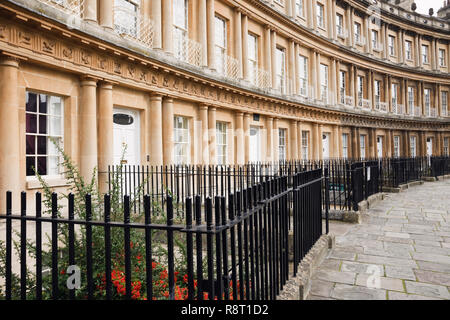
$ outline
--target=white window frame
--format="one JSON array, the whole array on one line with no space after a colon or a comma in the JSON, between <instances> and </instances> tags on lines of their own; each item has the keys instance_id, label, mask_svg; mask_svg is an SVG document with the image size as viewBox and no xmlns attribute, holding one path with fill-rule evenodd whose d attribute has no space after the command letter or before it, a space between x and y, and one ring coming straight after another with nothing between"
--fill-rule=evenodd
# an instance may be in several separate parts
<instances>
[{"instance_id":1,"label":"white window frame","mask_svg":"<svg viewBox=\"0 0 450 320\"><path fill-rule=\"evenodd\" d=\"M431 90L432 89L426 88L424 90L424 98L425 114L426 116L430 116L431 114Z\"/></svg>"},{"instance_id":2,"label":"white window frame","mask_svg":"<svg viewBox=\"0 0 450 320\"><path fill-rule=\"evenodd\" d=\"M33 165L36 171L43 177L52 177L59 178L63 175L62 168L58 165L62 162L62 157L57 150L53 143L50 139L54 139L58 141L60 147L64 149L64 99L58 95L43 94L32 90L26 91L26 101L28 106L29 95L36 95L36 111L27 110L27 105L25 108L25 114L26 120L25 124L26 164L26 170L28 170L28 166L27 162L33 158ZM28 124L27 116L35 117L36 128L36 132L28 132L27 124ZM39 139L45 139L45 153L39 153L38 142ZM28 152L28 137L34 137L34 152ZM39 170L38 158L45 158L45 172ZM46 108L45 112L40 110L40 99L45 100ZM40 119L45 119L45 132L42 132L40 125ZM53 99L55 106L59 104L59 115L51 105ZM26 172L26 177L35 177L34 171ZM59 133L54 131L56 123L59 128Z\"/></svg>"},{"instance_id":3,"label":"white window frame","mask_svg":"<svg viewBox=\"0 0 450 320\"><path fill-rule=\"evenodd\" d=\"M354 22L354 30L355 42L359 44L360 43L362 42L361 33L361 24L358 22Z\"/></svg>"},{"instance_id":4,"label":"white window frame","mask_svg":"<svg viewBox=\"0 0 450 320\"><path fill-rule=\"evenodd\" d=\"M441 115L443 116L447 116L448 114L448 91L441 91Z\"/></svg>"},{"instance_id":5,"label":"white window frame","mask_svg":"<svg viewBox=\"0 0 450 320\"><path fill-rule=\"evenodd\" d=\"M349 135L347 133L343 133L342 136L342 154L344 159L347 159L348 157L348 139Z\"/></svg>"},{"instance_id":6,"label":"white window frame","mask_svg":"<svg viewBox=\"0 0 450 320\"><path fill-rule=\"evenodd\" d=\"M394 137L394 157L398 158L399 156L400 158L400 136L396 135Z\"/></svg>"},{"instance_id":7,"label":"white window frame","mask_svg":"<svg viewBox=\"0 0 450 320\"><path fill-rule=\"evenodd\" d=\"M358 104L361 108L363 104L364 92L364 77L360 75L358 75L357 78L357 88Z\"/></svg>"},{"instance_id":8,"label":"white window frame","mask_svg":"<svg viewBox=\"0 0 450 320\"><path fill-rule=\"evenodd\" d=\"M251 82L256 85L257 83L258 61L258 37L252 33L248 33L247 38L248 36L247 46L248 44L248 61L250 68ZM252 51L254 54L254 56L251 55ZM253 49L252 50L252 45L254 45Z\"/></svg>"},{"instance_id":9,"label":"white window frame","mask_svg":"<svg viewBox=\"0 0 450 320\"><path fill-rule=\"evenodd\" d=\"M376 49L378 49L379 45L378 44L378 32L379 31L371 29L372 47Z\"/></svg>"},{"instance_id":10,"label":"white window frame","mask_svg":"<svg viewBox=\"0 0 450 320\"><path fill-rule=\"evenodd\" d=\"M304 11L304 4L303 0L296 0L295 3L295 9L297 16L303 17L305 16Z\"/></svg>"},{"instance_id":11,"label":"white window frame","mask_svg":"<svg viewBox=\"0 0 450 320\"><path fill-rule=\"evenodd\" d=\"M325 103L328 103L328 76L329 78L328 69L328 65L322 64L320 64L320 100Z\"/></svg>"},{"instance_id":12,"label":"white window frame","mask_svg":"<svg viewBox=\"0 0 450 320\"><path fill-rule=\"evenodd\" d=\"M277 47L276 50L276 89L280 91L283 94L287 93L286 92L286 52L284 48Z\"/></svg>"},{"instance_id":13,"label":"white window frame","mask_svg":"<svg viewBox=\"0 0 450 320\"><path fill-rule=\"evenodd\" d=\"M444 137L443 142L443 150L444 156L449 156L449 137Z\"/></svg>"},{"instance_id":14,"label":"white window frame","mask_svg":"<svg viewBox=\"0 0 450 320\"><path fill-rule=\"evenodd\" d=\"M360 135L360 157L361 159L365 159L366 157L366 145L365 140L366 136L364 135Z\"/></svg>"},{"instance_id":15,"label":"white window frame","mask_svg":"<svg viewBox=\"0 0 450 320\"><path fill-rule=\"evenodd\" d=\"M379 80L374 80L374 93L375 105L379 105L381 101L381 81Z\"/></svg>"},{"instance_id":16,"label":"white window frame","mask_svg":"<svg viewBox=\"0 0 450 320\"><path fill-rule=\"evenodd\" d=\"M173 0L173 16L174 48L174 52L176 57L186 62L188 53L185 49L185 40L188 36L188 27L189 23L188 18L189 17L188 10L188 0ZM183 20L181 24L177 22L180 21ZM183 12L184 16L181 14Z\"/></svg>"},{"instance_id":17,"label":"white window frame","mask_svg":"<svg viewBox=\"0 0 450 320\"><path fill-rule=\"evenodd\" d=\"M425 64L429 64L429 46L423 44L422 47L422 63Z\"/></svg>"},{"instance_id":18,"label":"white window frame","mask_svg":"<svg viewBox=\"0 0 450 320\"><path fill-rule=\"evenodd\" d=\"M391 86L391 97L393 109L395 107L396 112L394 113L398 113L398 89L399 87L397 83L392 83Z\"/></svg>"},{"instance_id":19,"label":"white window frame","mask_svg":"<svg viewBox=\"0 0 450 320\"><path fill-rule=\"evenodd\" d=\"M119 34L127 34L133 37L137 36L138 29L138 25L137 16L140 9L138 1L122 0L114 0L114 27L115 31ZM109 0L107 1L113 1Z\"/></svg>"},{"instance_id":20,"label":"white window frame","mask_svg":"<svg viewBox=\"0 0 450 320\"><path fill-rule=\"evenodd\" d=\"M174 118L174 164L179 165L186 164L190 164L190 129L189 118L183 116L175 115ZM177 155L176 150L181 149L187 152L185 154ZM181 123L181 127L177 126L180 124L179 120L183 121ZM181 136L181 140L177 139Z\"/></svg>"},{"instance_id":21,"label":"white window frame","mask_svg":"<svg viewBox=\"0 0 450 320\"><path fill-rule=\"evenodd\" d=\"M308 96L309 76L309 71L308 73L309 67L309 61L308 57L301 55L299 55L299 78L300 84L299 82L300 88L300 95L307 97Z\"/></svg>"},{"instance_id":22,"label":"white window frame","mask_svg":"<svg viewBox=\"0 0 450 320\"><path fill-rule=\"evenodd\" d=\"M325 14L324 9L325 11L324 5L318 2L317 2L316 6L317 14L317 26L323 29L325 29Z\"/></svg>"},{"instance_id":23,"label":"white window frame","mask_svg":"<svg viewBox=\"0 0 450 320\"><path fill-rule=\"evenodd\" d=\"M411 157L415 157L417 156L416 149L416 136L411 136L410 139L410 155Z\"/></svg>"},{"instance_id":24,"label":"white window frame","mask_svg":"<svg viewBox=\"0 0 450 320\"><path fill-rule=\"evenodd\" d=\"M408 86L408 103L409 113L412 115L414 115L415 101L414 91L414 87L410 86Z\"/></svg>"},{"instance_id":25,"label":"white window frame","mask_svg":"<svg viewBox=\"0 0 450 320\"><path fill-rule=\"evenodd\" d=\"M438 49L439 55L438 53L439 61L439 65L440 67L444 67L446 66L445 59L446 61L445 56L445 49L440 48Z\"/></svg>"},{"instance_id":26,"label":"white window frame","mask_svg":"<svg viewBox=\"0 0 450 320\"><path fill-rule=\"evenodd\" d=\"M410 60L412 60L412 42L408 40L405 40L405 50L406 60L412 61Z\"/></svg>"},{"instance_id":27,"label":"white window frame","mask_svg":"<svg viewBox=\"0 0 450 320\"><path fill-rule=\"evenodd\" d=\"M346 71L340 70L339 71L339 86L341 102L343 104L345 104L346 88Z\"/></svg>"},{"instance_id":28,"label":"white window frame","mask_svg":"<svg viewBox=\"0 0 450 320\"><path fill-rule=\"evenodd\" d=\"M286 159L286 155L287 145L286 140L287 134L287 130L284 128L279 128L278 136L279 136L278 142L279 154L279 161L285 161Z\"/></svg>"},{"instance_id":29,"label":"white window frame","mask_svg":"<svg viewBox=\"0 0 450 320\"><path fill-rule=\"evenodd\" d=\"M309 131L302 131L302 156L303 160L308 160L309 156Z\"/></svg>"},{"instance_id":30,"label":"white window frame","mask_svg":"<svg viewBox=\"0 0 450 320\"><path fill-rule=\"evenodd\" d=\"M389 35L388 38L388 45L389 51L388 51L390 56L396 56L395 44L395 40L396 40L395 36Z\"/></svg>"},{"instance_id":31,"label":"white window frame","mask_svg":"<svg viewBox=\"0 0 450 320\"><path fill-rule=\"evenodd\" d=\"M214 20L215 24L215 40L214 44L216 57L215 59L216 63L216 71L221 74L225 74L226 68L227 44L227 21L221 17L216 15ZM219 44L219 37L223 42Z\"/></svg>"},{"instance_id":32,"label":"white window frame","mask_svg":"<svg viewBox=\"0 0 450 320\"><path fill-rule=\"evenodd\" d=\"M226 165L227 163L227 151L228 147L227 140L227 130L228 124L225 122L217 121L216 124L216 160L218 165Z\"/></svg>"},{"instance_id":33,"label":"white window frame","mask_svg":"<svg viewBox=\"0 0 450 320\"><path fill-rule=\"evenodd\" d=\"M344 36L344 18L342 14L338 13L336 13L336 34L341 37Z\"/></svg>"}]
</instances>

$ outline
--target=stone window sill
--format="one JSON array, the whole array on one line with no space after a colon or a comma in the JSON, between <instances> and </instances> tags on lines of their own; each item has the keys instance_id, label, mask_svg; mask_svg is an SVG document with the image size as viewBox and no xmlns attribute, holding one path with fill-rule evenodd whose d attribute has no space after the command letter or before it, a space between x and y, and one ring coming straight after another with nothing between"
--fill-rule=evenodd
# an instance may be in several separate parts
<instances>
[{"instance_id":1,"label":"stone window sill","mask_svg":"<svg viewBox=\"0 0 450 320\"><path fill-rule=\"evenodd\" d=\"M43 177L44 181L50 186L48 187L62 187L67 186L69 185L67 181L61 177ZM26 187L28 190L37 189L42 189L42 186L40 182L37 178L32 178L26 181Z\"/></svg>"}]
</instances>

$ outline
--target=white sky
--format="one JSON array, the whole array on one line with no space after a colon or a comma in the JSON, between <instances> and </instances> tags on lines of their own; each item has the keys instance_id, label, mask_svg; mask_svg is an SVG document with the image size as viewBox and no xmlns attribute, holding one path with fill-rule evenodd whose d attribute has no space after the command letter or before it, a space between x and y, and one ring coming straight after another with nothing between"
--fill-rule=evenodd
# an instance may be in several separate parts
<instances>
[{"instance_id":1,"label":"white sky","mask_svg":"<svg viewBox=\"0 0 450 320\"><path fill-rule=\"evenodd\" d=\"M416 12L428 15L429 8L433 7L434 11L434 16L438 15L437 14L437 11L443 6L444 0L415 0L417 7L417 8Z\"/></svg>"}]
</instances>

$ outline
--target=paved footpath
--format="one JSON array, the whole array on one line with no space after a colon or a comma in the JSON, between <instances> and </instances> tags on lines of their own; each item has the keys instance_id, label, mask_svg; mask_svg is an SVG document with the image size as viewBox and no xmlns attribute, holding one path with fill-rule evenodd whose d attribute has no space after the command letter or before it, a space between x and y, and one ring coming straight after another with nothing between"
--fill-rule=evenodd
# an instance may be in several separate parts
<instances>
[{"instance_id":1,"label":"paved footpath","mask_svg":"<svg viewBox=\"0 0 450 320\"><path fill-rule=\"evenodd\" d=\"M413 187L399 194L388 194L387 198L369 209L359 225L352 225L336 222L331 223L330 231L336 234L336 246L322 263L313 278L309 299L339 299L376 300L433 299L450 299L450 179L436 182L426 182L422 185Z\"/></svg>"}]
</instances>

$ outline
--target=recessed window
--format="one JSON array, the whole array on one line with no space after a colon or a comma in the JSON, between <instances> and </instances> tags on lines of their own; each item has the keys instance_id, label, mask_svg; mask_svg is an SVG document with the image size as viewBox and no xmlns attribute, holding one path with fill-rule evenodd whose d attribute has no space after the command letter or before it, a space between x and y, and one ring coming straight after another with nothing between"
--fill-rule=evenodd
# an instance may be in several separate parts
<instances>
[{"instance_id":1,"label":"recessed window","mask_svg":"<svg viewBox=\"0 0 450 320\"><path fill-rule=\"evenodd\" d=\"M410 156L412 157L416 157L416 138L415 136L411 136L410 139Z\"/></svg>"},{"instance_id":2,"label":"recessed window","mask_svg":"<svg viewBox=\"0 0 450 320\"><path fill-rule=\"evenodd\" d=\"M296 0L295 3L296 10L296 14L299 16L304 17L304 1L302 0Z\"/></svg>"},{"instance_id":3,"label":"recessed window","mask_svg":"<svg viewBox=\"0 0 450 320\"><path fill-rule=\"evenodd\" d=\"M422 45L422 63L427 64L429 63L429 49L428 45Z\"/></svg>"},{"instance_id":4,"label":"recessed window","mask_svg":"<svg viewBox=\"0 0 450 320\"><path fill-rule=\"evenodd\" d=\"M189 126L189 122L188 118L180 116L175 116L174 119L174 164L188 164L190 160L190 150L189 146L190 142Z\"/></svg>"},{"instance_id":5,"label":"recessed window","mask_svg":"<svg viewBox=\"0 0 450 320\"><path fill-rule=\"evenodd\" d=\"M302 131L302 158L305 160L307 160L309 156L309 132L307 131Z\"/></svg>"},{"instance_id":6,"label":"recessed window","mask_svg":"<svg viewBox=\"0 0 450 320\"><path fill-rule=\"evenodd\" d=\"M35 176L34 168L40 176L54 176L60 174L60 170L58 165L60 161L60 156L55 144L50 140L54 140L60 147L63 147L63 134L64 130L63 125L63 102L61 97L35 93L27 91L26 96L26 176Z\"/></svg>"},{"instance_id":7,"label":"recessed window","mask_svg":"<svg viewBox=\"0 0 450 320\"><path fill-rule=\"evenodd\" d=\"M286 93L286 78L285 80L286 74L286 65L285 50L281 48L277 48L276 51L276 88L282 93Z\"/></svg>"},{"instance_id":8,"label":"recessed window","mask_svg":"<svg viewBox=\"0 0 450 320\"><path fill-rule=\"evenodd\" d=\"M226 21L222 18L215 16L215 39L216 67L217 71L222 74L225 72L227 56L227 38Z\"/></svg>"},{"instance_id":9,"label":"recessed window","mask_svg":"<svg viewBox=\"0 0 450 320\"><path fill-rule=\"evenodd\" d=\"M348 135L349 134L345 133L343 134L342 135L342 144L343 158L348 158Z\"/></svg>"},{"instance_id":10,"label":"recessed window","mask_svg":"<svg viewBox=\"0 0 450 320\"><path fill-rule=\"evenodd\" d=\"M253 84L257 85L258 69L258 37L252 34L248 34L247 42L248 48L248 59L250 70L250 80Z\"/></svg>"},{"instance_id":11,"label":"recessed window","mask_svg":"<svg viewBox=\"0 0 450 320\"><path fill-rule=\"evenodd\" d=\"M360 157L361 159L365 159L366 155L365 139L365 135L360 135Z\"/></svg>"},{"instance_id":12,"label":"recessed window","mask_svg":"<svg viewBox=\"0 0 450 320\"><path fill-rule=\"evenodd\" d=\"M396 158L400 157L400 136L394 136L394 157L396 157Z\"/></svg>"},{"instance_id":13,"label":"recessed window","mask_svg":"<svg viewBox=\"0 0 450 320\"><path fill-rule=\"evenodd\" d=\"M323 64L320 64L320 81L321 85L320 89L321 99L323 103L328 103L328 66Z\"/></svg>"},{"instance_id":14,"label":"recessed window","mask_svg":"<svg viewBox=\"0 0 450 320\"><path fill-rule=\"evenodd\" d=\"M304 56L300 55L299 58L299 69L300 91L300 95L304 96L308 96L308 58Z\"/></svg>"},{"instance_id":15,"label":"recessed window","mask_svg":"<svg viewBox=\"0 0 450 320\"><path fill-rule=\"evenodd\" d=\"M440 67L444 67L446 65L445 60L445 50L443 49L439 49L439 65Z\"/></svg>"},{"instance_id":16,"label":"recessed window","mask_svg":"<svg viewBox=\"0 0 450 320\"><path fill-rule=\"evenodd\" d=\"M285 161L286 159L286 129L281 129L280 127L279 132L279 161Z\"/></svg>"},{"instance_id":17,"label":"recessed window","mask_svg":"<svg viewBox=\"0 0 450 320\"><path fill-rule=\"evenodd\" d=\"M412 42L407 40L405 42L405 55L407 60L412 60Z\"/></svg>"},{"instance_id":18,"label":"recessed window","mask_svg":"<svg viewBox=\"0 0 450 320\"><path fill-rule=\"evenodd\" d=\"M139 1L118 0L114 0L114 26L117 33L122 34L127 34L133 37L137 37L137 21L138 5Z\"/></svg>"},{"instance_id":19,"label":"recessed window","mask_svg":"<svg viewBox=\"0 0 450 320\"><path fill-rule=\"evenodd\" d=\"M318 27L323 28L325 27L324 16L324 6L321 4L319 3L318 2L316 7L317 9L317 23Z\"/></svg>"},{"instance_id":20,"label":"recessed window","mask_svg":"<svg viewBox=\"0 0 450 320\"><path fill-rule=\"evenodd\" d=\"M186 43L188 35L188 0L173 0L173 11L174 41L174 48L175 56L179 59L183 61L188 61L188 54L187 47Z\"/></svg>"},{"instance_id":21,"label":"recessed window","mask_svg":"<svg viewBox=\"0 0 450 320\"><path fill-rule=\"evenodd\" d=\"M223 122L217 122L216 124L216 128L217 160L217 164L220 165L226 165L227 161L227 123Z\"/></svg>"},{"instance_id":22,"label":"recessed window","mask_svg":"<svg viewBox=\"0 0 450 320\"><path fill-rule=\"evenodd\" d=\"M395 56L395 37L390 35L389 34L388 41L388 45L389 55L391 56Z\"/></svg>"}]
</instances>

